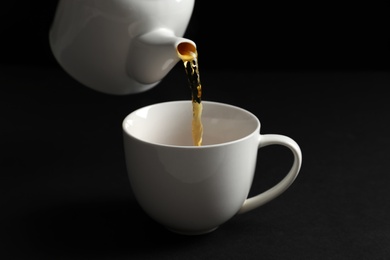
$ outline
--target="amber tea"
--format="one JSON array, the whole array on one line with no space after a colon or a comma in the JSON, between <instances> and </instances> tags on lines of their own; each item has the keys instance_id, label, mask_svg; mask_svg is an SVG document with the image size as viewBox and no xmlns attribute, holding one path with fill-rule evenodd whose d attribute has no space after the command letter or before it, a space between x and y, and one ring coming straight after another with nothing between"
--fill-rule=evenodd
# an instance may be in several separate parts
<instances>
[{"instance_id":1,"label":"amber tea","mask_svg":"<svg viewBox=\"0 0 390 260\"><path fill-rule=\"evenodd\" d=\"M202 96L202 89L200 79L198 64L198 54L196 48L192 44L186 43L182 43L178 45L177 51L179 56L183 62L185 70L191 91L192 104L193 108L192 125L192 133L193 141L194 145L198 146L202 146L203 127L201 119L202 111L203 108L201 100Z\"/></svg>"}]
</instances>

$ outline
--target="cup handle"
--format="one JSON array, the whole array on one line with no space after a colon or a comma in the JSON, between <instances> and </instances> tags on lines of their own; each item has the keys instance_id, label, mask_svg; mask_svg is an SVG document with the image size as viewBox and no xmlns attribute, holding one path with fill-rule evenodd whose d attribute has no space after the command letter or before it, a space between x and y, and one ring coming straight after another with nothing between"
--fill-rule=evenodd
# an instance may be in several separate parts
<instances>
[{"instance_id":1,"label":"cup handle","mask_svg":"<svg viewBox=\"0 0 390 260\"><path fill-rule=\"evenodd\" d=\"M288 173L281 181L269 189L259 194L245 200L242 206L238 212L238 214L245 213L259 207L272 200L283 193L295 180L300 170L302 162L302 155L301 150L299 146L294 140L289 137L283 135L275 134L267 134L263 135L260 135L258 141L258 149L270 145L281 145L286 147L290 149L294 156L294 160L293 164Z\"/></svg>"}]
</instances>

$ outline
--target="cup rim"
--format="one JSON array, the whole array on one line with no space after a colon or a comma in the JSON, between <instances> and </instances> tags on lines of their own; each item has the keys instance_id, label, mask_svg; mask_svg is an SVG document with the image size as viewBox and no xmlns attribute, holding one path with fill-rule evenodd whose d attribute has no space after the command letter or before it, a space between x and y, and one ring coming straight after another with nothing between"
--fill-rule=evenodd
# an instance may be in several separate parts
<instances>
[{"instance_id":1,"label":"cup rim","mask_svg":"<svg viewBox=\"0 0 390 260\"><path fill-rule=\"evenodd\" d=\"M260 134L261 123L257 116L248 110L238 106L222 102L207 100L202 100L202 104L209 104L222 106L229 107L247 114L248 115L253 118L256 123L256 126L254 130L248 134L240 138L230 141L223 142L214 144L205 144L200 146L190 145L191 146L185 145L178 145L158 143L145 140L137 137L131 134L127 130L126 123L129 118L134 114L143 109L150 107L172 103L191 103L191 100L175 100L171 101L165 101L151 104L140 107L132 111L126 115L122 122L122 132L127 136L140 142L147 144L161 147L165 147L185 149L204 149L214 147L220 147L239 142L241 142L246 139L251 138L255 134Z\"/></svg>"}]
</instances>

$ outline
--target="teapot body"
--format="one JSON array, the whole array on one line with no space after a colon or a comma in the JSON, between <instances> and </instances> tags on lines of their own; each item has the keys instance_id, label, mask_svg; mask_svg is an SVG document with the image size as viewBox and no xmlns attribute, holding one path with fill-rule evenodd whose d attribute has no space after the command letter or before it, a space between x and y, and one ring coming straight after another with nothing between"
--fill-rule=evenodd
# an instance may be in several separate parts
<instances>
[{"instance_id":1,"label":"teapot body","mask_svg":"<svg viewBox=\"0 0 390 260\"><path fill-rule=\"evenodd\" d=\"M194 5L194 0L187 0L181 1L171 0L59 0L52 25L49 32L49 42L53 55L63 69L75 79L84 85L100 92L111 94L122 95L143 92L157 85L179 60L175 52L175 48L178 43L184 41L191 41L183 38L191 17ZM137 71L143 71L142 76L133 71L135 67ZM159 32L153 37L143 37L152 34L153 32ZM150 57L151 52L154 56Z\"/></svg>"}]
</instances>

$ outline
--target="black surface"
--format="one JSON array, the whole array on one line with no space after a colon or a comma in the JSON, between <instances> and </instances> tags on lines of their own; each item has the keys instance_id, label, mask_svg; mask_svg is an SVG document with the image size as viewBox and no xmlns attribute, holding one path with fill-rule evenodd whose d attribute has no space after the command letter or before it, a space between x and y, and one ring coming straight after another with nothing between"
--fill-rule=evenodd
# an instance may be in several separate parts
<instances>
[{"instance_id":1,"label":"black surface","mask_svg":"<svg viewBox=\"0 0 390 260\"><path fill-rule=\"evenodd\" d=\"M126 174L122 145L121 122L129 112L144 105L170 100L189 99L189 94L181 67L176 67L160 85L146 93L121 97L101 94L80 85L58 68L2 67L1 138L1 236L2 240L0 254L3 259L138 259L150 258L171 259L195 258L232 259L240 257L251 259L385 259L390 256L390 242L389 137L390 127L388 117L390 107L385 89L390 85L390 73L385 71L321 72L296 71L292 72L273 71L229 72L203 70L204 100L213 100L238 105L255 113L262 121L262 133L280 133L290 136L300 144L303 154L302 170L295 182L285 193L273 201L252 212L237 216L212 233L204 236L185 237L172 234L148 218L134 201ZM291 159L288 151L276 146L260 150L257 172L252 194L262 191L280 179L290 165Z\"/></svg>"},{"instance_id":2,"label":"black surface","mask_svg":"<svg viewBox=\"0 0 390 260\"><path fill-rule=\"evenodd\" d=\"M44 10L45 16L34 15L35 26L26 26L26 48L21 48L22 35L14 32L24 24L20 19L4 24L6 33L2 41L0 75L1 96L0 109L0 259L388 259L390 255L390 214L389 117L390 105L387 90L390 85L390 73L388 64L382 60L388 57L388 36L374 34L372 46L365 41L367 47L380 46L376 49L361 49L361 63L330 62L322 63L317 59L306 69L303 62L281 67L263 60L259 66L251 66L241 54L235 54L236 67L225 63L214 65L206 38L198 43L201 55L200 66L204 100L220 101L240 106L256 114L262 122L262 133L278 133L290 136L301 146L303 157L302 170L293 185L282 195L259 209L235 217L208 235L190 237L173 234L157 224L144 214L133 197L127 177L123 155L121 124L125 116L135 109L152 103L191 98L182 67L178 64L160 84L148 92L126 96L114 96L98 93L76 82L60 68L51 55L47 41L47 31L51 8ZM251 196L276 183L290 167L291 155L284 148L274 146L261 149ZM207 16L196 16L189 32L196 38L215 30L203 23ZM8 13L32 14L24 10L31 4L24 5L8 4ZM381 31L382 26L376 26L372 31ZM226 36L225 32L217 35Z\"/></svg>"}]
</instances>

